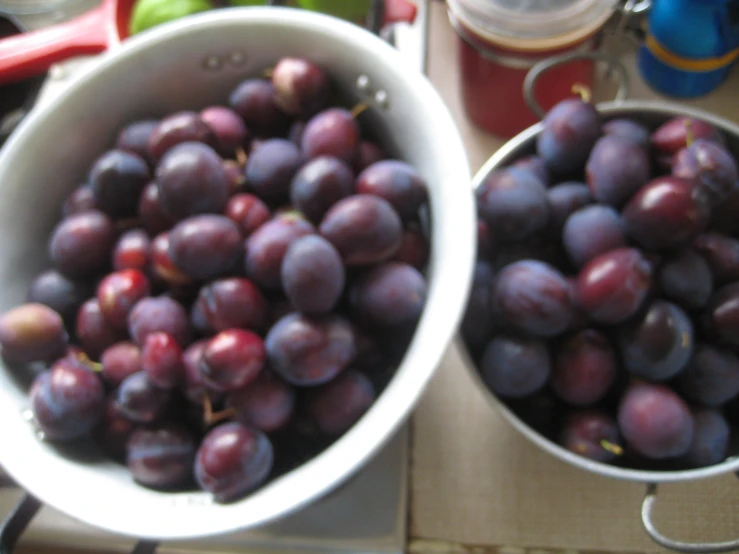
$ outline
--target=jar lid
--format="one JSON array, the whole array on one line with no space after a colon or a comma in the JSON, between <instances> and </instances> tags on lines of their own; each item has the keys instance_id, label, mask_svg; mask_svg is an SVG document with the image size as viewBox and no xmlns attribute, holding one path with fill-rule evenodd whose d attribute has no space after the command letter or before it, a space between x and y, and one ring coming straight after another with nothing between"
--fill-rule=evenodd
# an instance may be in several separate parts
<instances>
[{"instance_id":1,"label":"jar lid","mask_svg":"<svg viewBox=\"0 0 739 554\"><path fill-rule=\"evenodd\" d=\"M452 15L473 32L482 38L499 45L521 50L542 50L560 47L576 42L592 34L602 26L614 12L618 4L618 0L448 0L448 5Z\"/></svg>"}]
</instances>

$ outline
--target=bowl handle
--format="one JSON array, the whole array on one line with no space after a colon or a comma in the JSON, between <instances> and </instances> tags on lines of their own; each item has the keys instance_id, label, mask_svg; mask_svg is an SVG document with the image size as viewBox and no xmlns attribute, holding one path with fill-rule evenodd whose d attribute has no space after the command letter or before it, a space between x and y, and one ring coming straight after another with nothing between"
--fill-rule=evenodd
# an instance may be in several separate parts
<instances>
[{"instance_id":1,"label":"bowl handle","mask_svg":"<svg viewBox=\"0 0 739 554\"><path fill-rule=\"evenodd\" d=\"M674 540L668 538L657 530L652 519L652 513L656 502L657 492L657 485L651 482L647 487L646 493L642 504L641 513L642 524L646 532L654 542L668 549L675 551L684 553L705 554L721 553L739 550L739 540L709 543L693 543Z\"/></svg>"},{"instance_id":2,"label":"bowl handle","mask_svg":"<svg viewBox=\"0 0 739 554\"><path fill-rule=\"evenodd\" d=\"M579 60L589 60L605 62L611 68L615 69L618 75L619 85L616 95L615 100L622 101L628 96L629 88L629 79L627 70L621 61L616 58L602 52L578 52L554 56L543 60L534 65L528 72L523 82L523 92L526 103L529 107L539 118L543 119L546 113L536 100L534 91L537 82L543 73L557 66Z\"/></svg>"}]
</instances>

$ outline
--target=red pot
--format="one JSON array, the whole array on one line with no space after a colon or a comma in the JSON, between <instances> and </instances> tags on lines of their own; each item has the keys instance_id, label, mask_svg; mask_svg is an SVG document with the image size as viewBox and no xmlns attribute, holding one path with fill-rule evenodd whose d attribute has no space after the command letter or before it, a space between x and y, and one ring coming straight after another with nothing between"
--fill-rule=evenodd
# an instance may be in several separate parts
<instances>
[{"instance_id":1,"label":"red pot","mask_svg":"<svg viewBox=\"0 0 739 554\"><path fill-rule=\"evenodd\" d=\"M591 52L598 48L601 28L614 12L614 2L607 0L542 0L526 3L508 0L448 0L449 19L457 34L457 45L461 74L460 87L464 107L468 117L476 125L502 138L510 138L538 121L539 117L527 107L523 94L523 83L527 73L535 64L549 57L571 53ZM566 97L572 95L572 86L578 84L593 88L593 60L578 59L554 68L539 79L534 93L539 104L547 110Z\"/></svg>"}]
</instances>

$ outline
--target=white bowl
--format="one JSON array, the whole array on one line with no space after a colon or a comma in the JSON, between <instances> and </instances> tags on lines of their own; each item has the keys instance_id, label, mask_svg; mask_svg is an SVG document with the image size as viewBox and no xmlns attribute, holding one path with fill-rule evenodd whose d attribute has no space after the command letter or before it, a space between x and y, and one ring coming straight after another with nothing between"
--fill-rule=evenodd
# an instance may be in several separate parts
<instances>
[{"instance_id":1,"label":"white bowl","mask_svg":"<svg viewBox=\"0 0 739 554\"><path fill-rule=\"evenodd\" d=\"M23 302L31 277L47 266L46 243L65 196L83 181L92 161L112 144L116 130L130 120L223 102L237 83L285 55L304 55L325 66L350 91L361 74L369 77L364 90L370 101L378 90L386 93L387 101L374 109L379 131L390 139L401 157L418 168L429 184L432 237L428 297L417 331L393 379L366 415L344 436L318 456L234 504L218 505L205 493L161 493L135 485L126 468L91 454L83 461L37 439L32 425L22 416L29 406L25 388L0 367L0 465L25 489L50 506L84 522L115 533L162 540L195 538L253 527L283 516L322 496L363 466L406 420L434 372L460 320L469 289L475 254L475 213L468 163L461 138L447 109L427 79L410 67L395 49L361 28L326 16L288 8L241 8L218 10L158 27L129 40L72 83L53 105L40 106L20 125L0 155L0 311Z\"/></svg>"}]
</instances>

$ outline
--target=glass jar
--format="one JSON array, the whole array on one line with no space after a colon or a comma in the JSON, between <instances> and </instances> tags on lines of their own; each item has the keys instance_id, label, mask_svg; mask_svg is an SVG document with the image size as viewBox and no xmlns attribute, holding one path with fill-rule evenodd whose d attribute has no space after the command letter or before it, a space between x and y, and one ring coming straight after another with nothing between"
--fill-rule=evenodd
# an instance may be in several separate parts
<instances>
[{"instance_id":1,"label":"glass jar","mask_svg":"<svg viewBox=\"0 0 739 554\"><path fill-rule=\"evenodd\" d=\"M529 69L544 59L568 53L591 52L598 48L600 41L600 31L616 9L618 2L614 0L448 0L449 20L457 35L458 56L461 74L460 85L463 104L468 117L476 125L497 136L508 139L538 121L538 116L529 109L523 97L523 83ZM593 88L593 59L579 59L552 69L541 77L534 92L539 103L546 111L563 99L572 95L572 85L577 84Z\"/></svg>"}]
</instances>

